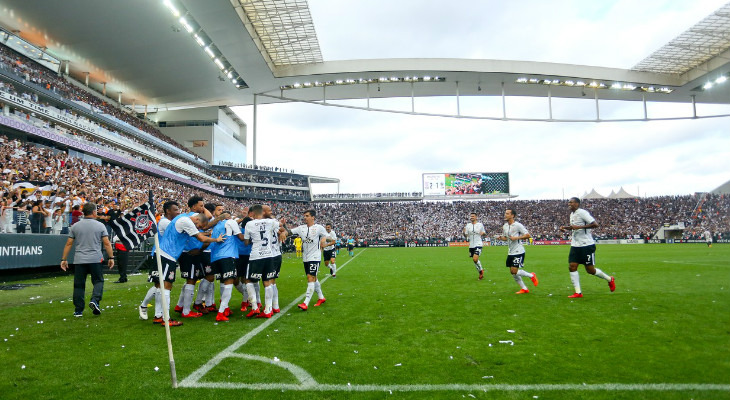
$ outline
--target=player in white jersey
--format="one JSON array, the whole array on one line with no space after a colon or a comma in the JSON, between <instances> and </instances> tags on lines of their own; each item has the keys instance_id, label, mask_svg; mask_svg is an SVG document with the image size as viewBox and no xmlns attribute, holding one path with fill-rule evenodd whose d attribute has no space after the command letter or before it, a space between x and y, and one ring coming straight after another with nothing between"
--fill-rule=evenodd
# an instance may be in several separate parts
<instances>
[{"instance_id":1,"label":"player in white jersey","mask_svg":"<svg viewBox=\"0 0 730 400\"><path fill-rule=\"evenodd\" d=\"M272 295L272 309L273 313L280 313L278 290L276 281L280 273L282 262L281 244L286 237L286 230L279 225L279 229L272 232L272 237L271 242L273 257L273 265L275 276L271 279ZM263 214L265 218L273 219L272 211L271 207L267 205L263 205Z\"/></svg>"},{"instance_id":2,"label":"player in white jersey","mask_svg":"<svg viewBox=\"0 0 730 400\"><path fill-rule=\"evenodd\" d=\"M591 230L599 226L590 213L584 209L580 208L580 199L573 197L567 202L571 211L570 218L570 225L560 227L560 231L572 230L571 247L569 255L569 268L571 280L575 289L575 293L568 298L579 298L583 297L580 285L580 279L577 271L579 264L583 264L588 273L608 281L608 285L611 292L615 291L615 277L609 276L599 269L595 267L595 242L592 236Z\"/></svg>"},{"instance_id":3,"label":"player in white jersey","mask_svg":"<svg viewBox=\"0 0 730 400\"><path fill-rule=\"evenodd\" d=\"M513 209L508 208L505 212L504 217L505 223L503 226L503 234L497 238L508 242L508 256L506 262L506 267L510 268L511 273L521 289L516 294L530 293L521 277L526 277L530 278L534 286L538 286L538 280L536 274L528 272L524 270L525 249L521 240L529 239L531 236L525 227L520 223L515 221L516 213Z\"/></svg>"},{"instance_id":4,"label":"player in white jersey","mask_svg":"<svg viewBox=\"0 0 730 400\"><path fill-rule=\"evenodd\" d=\"M336 259L335 246L337 243L337 237L336 233L332 229L332 224L328 223L325 227L327 234L327 239L334 241L334 244L324 247L323 257L326 264L330 269L330 273L334 279L336 277L336 270L337 272Z\"/></svg>"},{"instance_id":5,"label":"player in white jersey","mask_svg":"<svg viewBox=\"0 0 730 400\"><path fill-rule=\"evenodd\" d=\"M308 210L303 213L305 224L290 230L285 226L285 219L283 226L286 228L289 235L297 235L301 237L303 244L303 254L304 268L307 280L307 288L304 302L298 305L301 310L306 311L310 300L314 291L318 293L318 300L314 306L319 306L326 301L321 289L321 285L317 278L318 271L321 260L321 249L334 244L334 241L327 239L327 233L324 227L315 223L316 212L313 210Z\"/></svg>"},{"instance_id":6,"label":"player in white jersey","mask_svg":"<svg viewBox=\"0 0 730 400\"><path fill-rule=\"evenodd\" d=\"M473 212L470 215L470 221L463 230L463 234L467 239L469 243L469 252L477 271L479 274L479 280L482 280L484 276L484 271L479 259L482 249L483 244L482 237L486 235L486 232L482 223L477 222L477 214Z\"/></svg>"},{"instance_id":7,"label":"player in white jersey","mask_svg":"<svg viewBox=\"0 0 730 400\"><path fill-rule=\"evenodd\" d=\"M704 237L707 245L709 247L707 248L712 247L712 235L710 231L709 230L705 230L703 234Z\"/></svg>"},{"instance_id":8,"label":"player in white jersey","mask_svg":"<svg viewBox=\"0 0 730 400\"><path fill-rule=\"evenodd\" d=\"M262 205L256 204L249 209L253 214L254 219L246 224L244 232L245 243L252 246L246 277L246 284L249 297L249 301L252 305L256 303L254 282L263 281L264 287L264 309L263 311L258 307L250 312L247 316L249 318L256 316L264 318L270 318L273 314L273 289L271 286L271 280L275 278L275 273L273 263L273 253L271 243L274 232L278 232L279 228L279 222L272 219L264 218Z\"/></svg>"},{"instance_id":9,"label":"player in white jersey","mask_svg":"<svg viewBox=\"0 0 730 400\"><path fill-rule=\"evenodd\" d=\"M161 292L159 288L159 282L155 282L153 286L151 286L142 302L138 307L139 317L142 320L148 320L147 307L154 296L155 301L155 313L153 323L163 323L163 311L161 299ZM163 204L163 216L157 224L158 232L158 237L162 237L166 229L172 220L180 214L179 204L174 201L168 201ZM150 267L150 275L157 269L154 267ZM154 262L154 258L152 258L150 262Z\"/></svg>"}]
</instances>

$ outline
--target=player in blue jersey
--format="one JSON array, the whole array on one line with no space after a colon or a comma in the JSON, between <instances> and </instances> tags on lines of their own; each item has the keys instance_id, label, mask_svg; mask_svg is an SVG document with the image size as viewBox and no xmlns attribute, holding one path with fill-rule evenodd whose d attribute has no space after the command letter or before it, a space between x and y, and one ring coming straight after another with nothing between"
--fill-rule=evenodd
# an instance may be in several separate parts
<instances>
[{"instance_id":1,"label":"player in blue jersey","mask_svg":"<svg viewBox=\"0 0 730 400\"><path fill-rule=\"evenodd\" d=\"M236 259L239 257L238 242L243 240L244 236L235 220L229 219L219 222L213 229L211 233L212 238L222 235L229 239L221 243L213 243L210 245L213 268L220 276L220 280L222 284L221 293L221 299L216 319L216 321L228 321L231 314L229 306L229 302L231 298L234 281L237 275L236 266Z\"/></svg>"},{"instance_id":2,"label":"player in blue jersey","mask_svg":"<svg viewBox=\"0 0 730 400\"><path fill-rule=\"evenodd\" d=\"M224 242L226 239L223 234L215 238L205 236L198 230L207 226L209 222L208 216L199 213L189 216L184 214L176 216L169 224L163 236L160 241L158 250L162 265L162 277L158 276L157 271L150 277L158 280L161 278L165 282L163 292L169 308L170 291L175 280L175 274L178 260L188 242L190 237L194 237L202 243ZM174 321L170 320L170 326L182 325L179 321Z\"/></svg>"},{"instance_id":3,"label":"player in blue jersey","mask_svg":"<svg viewBox=\"0 0 730 400\"><path fill-rule=\"evenodd\" d=\"M142 302L138 307L139 317L142 320L148 320L147 306L154 296L155 302L155 311L153 323L162 323L162 317L163 310L160 298L161 294L158 280L148 291ZM163 204L163 216L157 224L158 234L159 239L163 236L166 229L171 221L180 214L180 211L178 203L174 201L168 201ZM156 271L156 268L151 268L150 275L152 275L153 270ZM154 250L152 253L152 257L154 257Z\"/></svg>"}]
</instances>

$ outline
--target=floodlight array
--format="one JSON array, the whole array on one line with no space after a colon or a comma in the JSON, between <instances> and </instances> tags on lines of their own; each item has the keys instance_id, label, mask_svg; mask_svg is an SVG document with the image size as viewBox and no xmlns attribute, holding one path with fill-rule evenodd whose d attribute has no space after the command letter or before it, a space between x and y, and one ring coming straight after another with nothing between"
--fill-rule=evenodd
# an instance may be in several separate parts
<instances>
[{"instance_id":1,"label":"floodlight array","mask_svg":"<svg viewBox=\"0 0 730 400\"><path fill-rule=\"evenodd\" d=\"M350 78L344 79L340 79L332 81L296 82L292 84L279 86L281 90L299 89L306 88L349 85L368 84L408 83L427 82L444 82L447 78L438 76L416 76L394 77L396 76L387 77L383 76L378 78L360 78L356 79Z\"/></svg>"},{"instance_id":2,"label":"floodlight array","mask_svg":"<svg viewBox=\"0 0 730 400\"><path fill-rule=\"evenodd\" d=\"M693 91L705 91L710 90L716 86L719 85L723 84L728 81L728 75L719 75L718 77L713 80L711 79L708 80L703 84L693 89Z\"/></svg>"},{"instance_id":3,"label":"floodlight array","mask_svg":"<svg viewBox=\"0 0 730 400\"><path fill-rule=\"evenodd\" d=\"M176 0L163 0L163 3L168 9L176 20L195 41L221 72L237 89L245 89L249 87L233 67L218 49L200 26L183 6Z\"/></svg>"},{"instance_id":4,"label":"floodlight array","mask_svg":"<svg viewBox=\"0 0 730 400\"><path fill-rule=\"evenodd\" d=\"M550 86L579 87L584 88L629 91L638 91L642 92L667 94L671 93L675 89L665 86L644 85L625 82L608 82L600 80L576 79L562 79L529 77L519 77L515 82L521 84L530 84Z\"/></svg>"}]
</instances>

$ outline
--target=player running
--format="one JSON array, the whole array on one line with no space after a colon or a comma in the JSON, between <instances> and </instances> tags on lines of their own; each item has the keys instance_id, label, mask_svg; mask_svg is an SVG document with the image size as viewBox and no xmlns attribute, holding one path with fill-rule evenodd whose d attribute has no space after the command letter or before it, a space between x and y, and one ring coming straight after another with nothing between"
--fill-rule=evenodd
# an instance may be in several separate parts
<instances>
[{"instance_id":1,"label":"player running","mask_svg":"<svg viewBox=\"0 0 730 400\"><path fill-rule=\"evenodd\" d=\"M334 279L336 276L336 270L337 272L335 247L338 242L336 233L332 229L332 224L328 223L325 227L329 239L334 241L334 244L324 248L324 253L323 257L327 266L329 267L330 273Z\"/></svg>"},{"instance_id":2,"label":"player running","mask_svg":"<svg viewBox=\"0 0 730 400\"><path fill-rule=\"evenodd\" d=\"M482 237L487 235L487 234L482 223L477 222L477 214L473 211L470 215L470 222L466 224L465 228L462 230L469 243L469 254L472 259L477 271L479 275L478 279L482 280L484 276L484 271L479 259L483 245Z\"/></svg>"},{"instance_id":3,"label":"player running","mask_svg":"<svg viewBox=\"0 0 730 400\"><path fill-rule=\"evenodd\" d=\"M504 217L505 223L503 226L503 235L497 238L508 242L508 256L506 261L506 265L521 289L515 294L521 294L530 293L523 281L522 277L526 277L530 278L534 286L538 286L538 280L536 274L528 272L523 270L525 255L525 249L521 240L529 239L531 236L525 227L520 222L515 222L516 212L512 209L508 208L505 212Z\"/></svg>"},{"instance_id":4,"label":"player running","mask_svg":"<svg viewBox=\"0 0 730 400\"><path fill-rule=\"evenodd\" d=\"M570 225L560 227L560 231L572 230L571 247L569 255L569 265L570 277L575 289L574 294L567 297L571 298L582 298L579 275L577 271L579 264L583 264L588 273L608 281L608 285L611 292L615 291L615 281L614 277L606 275L603 271L595 267L595 253L596 249L595 242L592 236L591 230L599 226L590 213L584 209L580 208L580 199L573 197L567 202L571 211L570 218Z\"/></svg>"},{"instance_id":5,"label":"player running","mask_svg":"<svg viewBox=\"0 0 730 400\"><path fill-rule=\"evenodd\" d=\"M304 218L305 224L290 230L286 227L286 221L282 218L282 225L286 230L288 235L297 235L302 238L303 246L303 256L304 268L307 280L307 288L304 302L298 305L301 310L306 311L314 291L317 291L318 299L314 306L317 307L326 302L326 300L321 289L321 285L317 278L317 275L321 260L321 249L334 244L334 241L327 239L327 233L324 227L315 223L316 212L313 210L308 210L304 212Z\"/></svg>"},{"instance_id":6,"label":"player running","mask_svg":"<svg viewBox=\"0 0 730 400\"><path fill-rule=\"evenodd\" d=\"M709 249L710 248L712 247L712 235L710 231L709 230L705 230L703 234L704 238Z\"/></svg>"}]
</instances>

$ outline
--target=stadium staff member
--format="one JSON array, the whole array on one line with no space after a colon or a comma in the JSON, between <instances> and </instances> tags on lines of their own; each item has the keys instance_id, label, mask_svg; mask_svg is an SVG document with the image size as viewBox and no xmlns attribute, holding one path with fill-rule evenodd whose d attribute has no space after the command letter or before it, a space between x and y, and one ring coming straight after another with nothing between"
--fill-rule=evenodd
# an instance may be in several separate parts
<instances>
[{"instance_id":1,"label":"stadium staff member","mask_svg":"<svg viewBox=\"0 0 730 400\"><path fill-rule=\"evenodd\" d=\"M74 263L75 267L74 278L73 303L75 307L74 317L81 317L83 312L85 298L86 280L87 275L91 274L93 290L89 306L95 315L101 315L100 302L102 298L104 280L101 263L103 259L101 249L102 243L109 258L108 265L110 269L114 267L114 259L113 252L106 228L102 223L96 220L97 208L96 204L88 202L81 206L84 218L70 228L69 237L64 248L61 263L61 269L66 271L68 267L67 257L75 241Z\"/></svg>"}]
</instances>

